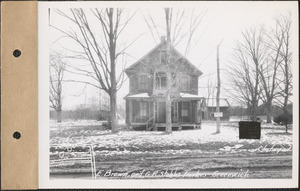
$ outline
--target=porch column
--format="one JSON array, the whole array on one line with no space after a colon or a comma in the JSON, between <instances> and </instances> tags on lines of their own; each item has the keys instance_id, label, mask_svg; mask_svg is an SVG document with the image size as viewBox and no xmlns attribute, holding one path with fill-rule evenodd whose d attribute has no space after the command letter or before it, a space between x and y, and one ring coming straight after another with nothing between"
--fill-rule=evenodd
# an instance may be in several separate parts
<instances>
[{"instance_id":1,"label":"porch column","mask_svg":"<svg viewBox=\"0 0 300 191\"><path fill-rule=\"evenodd\" d=\"M156 103L157 102L153 101L153 113L154 119L153 120L155 124L156 121L156 116L155 107Z\"/></svg>"},{"instance_id":2,"label":"porch column","mask_svg":"<svg viewBox=\"0 0 300 191\"><path fill-rule=\"evenodd\" d=\"M193 105L191 99L189 102L189 115L188 113L189 117L189 120L190 118L189 122L193 122L193 124L196 120L197 119L193 120L192 114L193 116Z\"/></svg>"},{"instance_id":3,"label":"porch column","mask_svg":"<svg viewBox=\"0 0 300 191\"><path fill-rule=\"evenodd\" d=\"M197 121L195 122L200 123L201 123L202 119L202 110L200 101L197 101L196 104L196 109L197 107L196 112L196 119Z\"/></svg>"},{"instance_id":4,"label":"porch column","mask_svg":"<svg viewBox=\"0 0 300 191\"><path fill-rule=\"evenodd\" d=\"M151 109L150 111L151 107L150 109L151 105L149 99L148 101L148 120L152 117L151 113Z\"/></svg>"},{"instance_id":5,"label":"porch column","mask_svg":"<svg viewBox=\"0 0 300 191\"><path fill-rule=\"evenodd\" d=\"M132 100L128 100L129 104L129 109L128 107L129 113L129 124L131 127L132 119Z\"/></svg>"}]
</instances>

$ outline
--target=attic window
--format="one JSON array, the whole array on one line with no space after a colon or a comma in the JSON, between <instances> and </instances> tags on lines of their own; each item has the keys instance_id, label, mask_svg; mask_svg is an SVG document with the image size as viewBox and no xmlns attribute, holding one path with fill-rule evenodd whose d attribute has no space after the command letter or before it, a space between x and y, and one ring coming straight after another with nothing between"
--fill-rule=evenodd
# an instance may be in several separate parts
<instances>
[{"instance_id":1,"label":"attic window","mask_svg":"<svg viewBox=\"0 0 300 191\"><path fill-rule=\"evenodd\" d=\"M155 76L156 87L157 89L161 89L166 88L167 84L167 80L166 75L164 72L157 72Z\"/></svg>"},{"instance_id":2,"label":"attic window","mask_svg":"<svg viewBox=\"0 0 300 191\"><path fill-rule=\"evenodd\" d=\"M160 54L160 58L161 64L166 64L167 62L167 55L166 50L161 50Z\"/></svg>"}]
</instances>

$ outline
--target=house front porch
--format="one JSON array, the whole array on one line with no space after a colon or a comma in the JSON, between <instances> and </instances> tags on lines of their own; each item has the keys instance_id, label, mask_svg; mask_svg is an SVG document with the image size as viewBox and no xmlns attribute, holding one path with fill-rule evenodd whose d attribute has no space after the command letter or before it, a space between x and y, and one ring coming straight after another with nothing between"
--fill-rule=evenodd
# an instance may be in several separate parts
<instances>
[{"instance_id":1,"label":"house front porch","mask_svg":"<svg viewBox=\"0 0 300 191\"><path fill-rule=\"evenodd\" d=\"M166 126L166 104L164 99L156 97L150 97L143 94L143 97L133 96L134 100L129 96L126 97L126 124L134 129L139 130L145 130L164 131ZM174 130L197 129L201 128L202 117L201 112L201 104L202 98L198 97L199 96L189 94L189 97L185 97L183 96L173 101L171 106L172 128Z\"/></svg>"}]
</instances>

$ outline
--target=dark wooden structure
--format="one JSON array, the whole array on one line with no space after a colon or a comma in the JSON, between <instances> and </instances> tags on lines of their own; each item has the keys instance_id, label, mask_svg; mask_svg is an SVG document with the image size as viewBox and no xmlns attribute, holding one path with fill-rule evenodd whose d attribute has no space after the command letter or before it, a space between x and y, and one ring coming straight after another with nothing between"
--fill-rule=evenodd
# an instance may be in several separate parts
<instances>
[{"instance_id":1,"label":"dark wooden structure","mask_svg":"<svg viewBox=\"0 0 300 191\"><path fill-rule=\"evenodd\" d=\"M240 121L239 124L239 139L260 139L261 137L261 124L260 122L248 121Z\"/></svg>"},{"instance_id":2,"label":"dark wooden structure","mask_svg":"<svg viewBox=\"0 0 300 191\"><path fill-rule=\"evenodd\" d=\"M133 127L143 127L147 130L159 130L159 128L165 128L166 118L166 106L165 97L167 89L167 80L166 75L167 69L165 60L166 58L166 41L162 40L158 45L142 58L125 70L130 82L129 94L124 98L126 101L126 124ZM171 62L177 71L171 74L175 76L172 83L171 96L173 101L171 111L173 128L181 129L187 127L199 128L202 120L201 108L202 97L198 96L198 78L203 73L192 64L173 47L171 49Z\"/></svg>"},{"instance_id":3,"label":"dark wooden structure","mask_svg":"<svg viewBox=\"0 0 300 191\"><path fill-rule=\"evenodd\" d=\"M216 98L206 98L203 105L204 108L203 119L208 120L215 120L214 114L216 111ZM227 99L225 98L220 98L220 106L219 104L220 112L221 112L223 113L223 117L219 118L222 120L229 120L230 118L230 105Z\"/></svg>"}]
</instances>

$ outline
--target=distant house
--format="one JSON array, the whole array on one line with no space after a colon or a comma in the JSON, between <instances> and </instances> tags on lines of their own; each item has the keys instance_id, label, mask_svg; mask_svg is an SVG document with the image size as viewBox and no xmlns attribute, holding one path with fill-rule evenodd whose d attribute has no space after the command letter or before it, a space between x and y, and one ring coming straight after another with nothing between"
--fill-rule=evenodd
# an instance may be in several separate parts
<instances>
[{"instance_id":1,"label":"distant house","mask_svg":"<svg viewBox=\"0 0 300 191\"><path fill-rule=\"evenodd\" d=\"M152 129L156 130L160 128L165 128L166 118L166 109L165 94L167 89L166 64L166 41L163 39L158 45L142 58L125 70L125 72L129 79L129 94L124 98L126 101L126 122L129 126L136 127L141 126L148 130ZM193 127L201 126L201 101L204 99L198 95L198 78L203 73L192 64L173 47L171 47L171 65L177 68L176 75L179 75L175 83L170 92L173 99L171 112L172 118L172 128L182 128L186 126Z\"/></svg>"},{"instance_id":2,"label":"distant house","mask_svg":"<svg viewBox=\"0 0 300 191\"><path fill-rule=\"evenodd\" d=\"M207 119L211 120L215 119L214 114L216 111L216 98L206 98L204 104L204 114L203 118L209 120ZM229 120L230 116L230 105L227 99L225 98L220 98L219 106L220 110L223 114L223 117L219 118L222 120Z\"/></svg>"}]
</instances>

